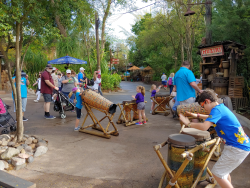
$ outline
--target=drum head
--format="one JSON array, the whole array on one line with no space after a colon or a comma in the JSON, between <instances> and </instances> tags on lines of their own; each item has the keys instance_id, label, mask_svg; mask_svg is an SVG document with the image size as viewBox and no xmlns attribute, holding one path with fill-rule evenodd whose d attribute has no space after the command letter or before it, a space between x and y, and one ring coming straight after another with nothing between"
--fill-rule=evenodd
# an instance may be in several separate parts
<instances>
[{"instance_id":1,"label":"drum head","mask_svg":"<svg viewBox=\"0 0 250 188\"><path fill-rule=\"evenodd\" d=\"M180 134L170 134L168 138L168 142L169 142L174 146L186 148L184 147L191 147L189 148L196 146L196 141L194 137L188 135Z\"/></svg>"},{"instance_id":2,"label":"drum head","mask_svg":"<svg viewBox=\"0 0 250 188\"><path fill-rule=\"evenodd\" d=\"M210 133L207 131L203 131L193 128L184 128L181 134L189 135L195 138L197 142L198 141L203 141L210 140Z\"/></svg>"}]
</instances>

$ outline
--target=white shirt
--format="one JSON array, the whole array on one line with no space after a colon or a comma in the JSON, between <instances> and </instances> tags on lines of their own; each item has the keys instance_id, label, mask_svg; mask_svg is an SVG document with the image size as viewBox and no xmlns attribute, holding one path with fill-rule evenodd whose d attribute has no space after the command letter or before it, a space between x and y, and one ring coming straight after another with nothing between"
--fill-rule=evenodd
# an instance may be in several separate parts
<instances>
[{"instance_id":1,"label":"white shirt","mask_svg":"<svg viewBox=\"0 0 250 188\"><path fill-rule=\"evenodd\" d=\"M37 82L38 84L38 89L41 89L41 78L38 78Z\"/></svg>"},{"instance_id":2,"label":"white shirt","mask_svg":"<svg viewBox=\"0 0 250 188\"><path fill-rule=\"evenodd\" d=\"M161 77L162 81L165 81L167 77L165 76L167 75L162 75Z\"/></svg>"},{"instance_id":3,"label":"white shirt","mask_svg":"<svg viewBox=\"0 0 250 188\"><path fill-rule=\"evenodd\" d=\"M87 87L93 90L98 90L99 84L101 83L101 79L97 78L96 77L96 81L94 81L94 85L93 86L89 86Z\"/></svg>"}]
</instances>

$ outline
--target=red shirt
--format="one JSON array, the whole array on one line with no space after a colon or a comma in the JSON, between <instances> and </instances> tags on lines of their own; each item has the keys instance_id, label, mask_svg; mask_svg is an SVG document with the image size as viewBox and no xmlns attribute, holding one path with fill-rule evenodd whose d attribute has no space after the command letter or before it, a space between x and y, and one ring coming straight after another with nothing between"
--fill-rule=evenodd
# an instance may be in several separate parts
<instances>
[{"instance_id":1,"label":"red shirt","mask_svg":"<svg viewBox=\"0 0 250 188\"><path fill-rule=\"evenodd\" d=\"M53 85L54 83L54 82L50 73L45 70L42 74L41 77L41 93L48 94L52 94L53 88L47 85L45 81L45 80L49 80Z\"/></svg>"}]
</instances>

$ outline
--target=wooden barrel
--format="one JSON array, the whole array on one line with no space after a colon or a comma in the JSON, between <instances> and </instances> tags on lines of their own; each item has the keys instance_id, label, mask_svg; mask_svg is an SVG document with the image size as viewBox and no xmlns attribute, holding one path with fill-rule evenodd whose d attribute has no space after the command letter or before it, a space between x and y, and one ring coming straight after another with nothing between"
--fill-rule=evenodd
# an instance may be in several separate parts
<instances>
[{"instance_id":1,"label":"wooden barrel","mask_svg":"<svg viewBox=\"0 0 250 188\"><path fill-rule=\"evenodd\" d=\"M84 91L81 97L83 101L89 105L94 107L98 109L100 109L106 111L111 114L115 113L117 105L105 98L99 94L89 89Z\"/></svg>"},{"instance_id":2,"label":"wooden barrel","mask_svg":"<svg viewBox=\"0 0 250 188\"><path fill-rule=\"evenodd\" d=\"M133 101L123 101L122 103L124 107L125 115L125 117L127 121L131 121L131 111L133 110L130 110L134 107L132 105ZM128 105L125 105L126 104Z\"/></svg>"},{"instance_id":3,"label":"wooden barrel","mask_svg":"<svg viewBox=\"0 0 250 188\"><path fill-rule=\"evenodd\" d=\"M189 112L203 114L208 115L209 113L197 103L193 103L191 104L183 105L179 105L177 108L177 112L178 114L182 113L185 116L189 116L186 113L186 111Z\"/></svg>"}]
</instances>

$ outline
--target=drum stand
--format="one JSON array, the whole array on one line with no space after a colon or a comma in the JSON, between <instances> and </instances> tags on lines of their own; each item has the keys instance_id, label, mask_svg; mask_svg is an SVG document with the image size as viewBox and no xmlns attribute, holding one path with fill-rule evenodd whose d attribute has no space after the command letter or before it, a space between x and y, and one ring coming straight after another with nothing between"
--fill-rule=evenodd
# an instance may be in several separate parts
<instances>
[{"instance_id":1,"label":"drum stand","mask_svg":"<svg viewBox=\"0 0 250 188\"><path fill-rule=\"evenodd\" d=\"M162 101L158 103L155 98L156 97L151 97L151 101L152 100L154 101L156 105L152 112L152 115L155 115L157 113L164 113L165 116L168 116L169 115L171 110L170 108L169 101L174 97L170 96L167 96L169 97L163 97L163 100ZM166 106L168 106L167 108L160 105L163 104L165 102L167 101L165 100L168 100Z\"/></svg>"},{"instance_id":2,"label":"drum stand","mask_svg":"<svg viewBox=\"0 0 250 188\"><path fill-rule=\"evenodd\" d=\"M168 174L169 178L170 176L170 180L171 181L167 182L166 188L169 188L173 186L176 188L180 188L177 181L179 176L181 175L185 168L192 159L193 156L195 152L199 150L204 148L205 151L209 152L208 156L205 163L194 182L191 188L195 188L199 181L206 167L207 167L207 171L209 176L209 178L205 179L210 183L205 187L208 188L214 188L217 183L214 178L213 179L212 173L208 167L207 166L216 148L217 148L221 141L219 137L209 141L201 144L190 150L186 151L180 155L185 159L184 161L176 173L171 170L164 159L160 151L160 147L161 148L168 144L168 141L164 142L161 144L154 146L154 149L162 163L165 169L165 171L162 176L159 184L158 188L162 188L164 181ZM210 151L206 147L213 144L215 144L214 145Z\"/></svg>"},{"instance_id":3,"label":"drum stand","mask_svg":"<svg viewBox=\"0 0 250 188\"><path fill-rule=\"evenodd\" d=\"M127 102L124 104L119 104L119 103L117 104L119 107L121 111L121 112L118 119L117 124L122 124L123 122L126 127L129 126L136 124L136 123L140 121L138 120L133 120L133 117L131 115L132 110L134 113L138 115L138 111L131 107L131 104L135 104L133 103L127 103ZM129 108L130 110L130 114L131 120L126 119L126 116L124 112L125 112L125 107ZM148 121L148 118L146 118L146 121ZM123 109L122 107L121 105L123 105ZM147 101L144 102L147 103Z\"/></svg>"},{"instance_id":4,"label":"drum stand","mask_svg":"<svg viewBox=\"0 0 250 188\"><path fill-rule=\"evenodd\" d=\"M96 108L87 104L88 103L83 102L83 104L87 112L87 113L80 129L79 128L79 132L81 132L98 136L106 138L111 138L111 135L116 136L120 135L119 134L117 129L114 123L113 122L113 118L115 114L110 114L106 111L99 109ZM98 120L94 114L92 110L92 108L104 113L106 115L100 120ZM89 115L93 122L93 124L89 125L84 127L85 121ZM100 122L104 120L106 118L108 118L109 121L107 127L105 128L104 129ZM112 125L114 129L113 131L109 131L109 128L110 124ZM86 129L91 127L93 129L97 130L98 131L88 130ZM96 132L99 131L101 132Z\"/></svg>"}]
</instances>

